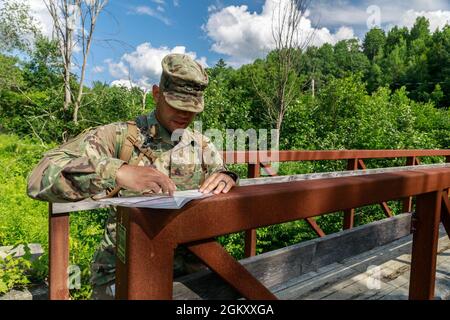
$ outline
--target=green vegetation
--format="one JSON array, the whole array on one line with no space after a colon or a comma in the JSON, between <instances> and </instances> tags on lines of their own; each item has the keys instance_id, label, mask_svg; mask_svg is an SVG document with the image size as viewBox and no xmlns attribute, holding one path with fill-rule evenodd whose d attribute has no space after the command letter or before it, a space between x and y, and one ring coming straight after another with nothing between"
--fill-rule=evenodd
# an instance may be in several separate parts
<instances>
[{"instance_id":1,"label":"green vegetation","mask_svg":"<svg viewBox=\"0 0 450 320\"><path fill-rule=\"evenodd\" d=\"M10 256L9 256L4 259L0 258L0 294L4 294L13 288L23 288L31 282L28 278L25 273L29 271L31 267L31 262L24 258L20 258L16 259Z\"/></svg>"},{"instance_id":2,"label":"green vegetation","mask_svg":"<svg viewBox=\"0 0 450 320\"><path fill-rule=\"evenodd\" d=\"M341 41L334 46L327 44L319 48L312 47L303 52L296 52L298 62L290 80L298 85L297 95L284 116L281 128L280 149L318 150L329 149L448 149L450 145L450 26L431 34L427 20L419 18L412 30L395 28L387 33L378 29L370 30L361 46L356 40ZM132 119L151 110L155 106L152 98L137 87L130 90L97 82L85 89L77 126L72 121L72 110L63 110L63 86L61 58L54 42L39 36L27 59L22 60L8 54L11 48L4 49L0 55L0 186L0 246L34 243L41 243L46 253L33 263L29 258L0 260L0 295L11 288L45 281L47 274L48 249L47 228L47 204L29 199L26 195L26 177L46 151L89 127ZM230 129L269 128L273 126L258 92L267 80L265 91L270 92L272 77L268 75L275 67L277 52L271 52L267 57L236 69L229 68L222 60L215 66L209 69L210 83L206 93L206 112L200 115L204 128ZM75 214L71 216L70 263L81 267L82 289L72 291L72 296L77 299L89 298L92 289L88 283L90 262L102 234L106 211L100 210ZM313 238L314 234L304 220L258 229L258 254ZM321 162L285 163L280 166L280 174L333 171L346 169L343 161ZM243 257L243 234L234 234L218 239L237 258ZM328 234L342 229L342 212L318 218L318 224ZM357 210L356 225L368 223L384 217L378 205ZM373 160L366 163L367 167L394 166L404 164L399 160ZM230 167L245 178L246 166L235 165ZM395 202L389 204L395 213L399 213L399 204ZM425 159L425 162L435 162L443 159ZM78 85L75 80L71 85L75 90Z\"/></svg>"},{"instance_id":3,"label":"green vegetation","mask_svg":"<svg viewBox=\"0 0 450 320\"><path fill-rule=\"evenodd\" d=\"M32 243L40 243L47 247L47 204L34 201L26 196L26 175L42 154L43 148L30 139L20 139L16 136L2 134L0 140L0 165L2 169L0 173L0 246L6 245L11 246ZM34 276L30 271L32 265L27 255L22 259L0 258L0 293L4 293L13 287L21 287L29 283ZM45 272L32 268L38 273L44 274Z\"/></svg>"},{"instance_id":4,"label":"green vegetation","mask_svg":"<svg viewBox=\"0 0 450 320\"><path fill-rule=\"evenodd\" d=\"M48 205L44 202L34 201L26 195L26 177L42 156L43 152L56 144L41 146L37 141L12 135L0 134L0 165L4 170L0 170L0 246L12 246L31 243L39 243L43 246L45 254L35 261L31 261L31 257L28 253L21 259L0 259L0 294L7 292L13 287L20 288L31 282L36 284L41 283L46 279L48 272ZM89 281L90 274L89 267L94 253L103 233L103 224L107 215L106 210L94 210L96 211L78 213L71 216L70 229L70 264L80 266L82 285L80 290L73 290L72 294L73 298L88 298L92 291Z\"/></svg>"}]
</instances>

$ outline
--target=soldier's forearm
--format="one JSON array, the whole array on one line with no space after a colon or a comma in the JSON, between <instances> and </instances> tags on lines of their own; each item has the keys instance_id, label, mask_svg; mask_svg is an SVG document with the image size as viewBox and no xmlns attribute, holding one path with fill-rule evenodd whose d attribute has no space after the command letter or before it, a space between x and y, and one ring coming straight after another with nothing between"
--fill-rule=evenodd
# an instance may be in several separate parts
<instances>
[{"instance_id":1,"label":"soldier's forearm","mask_svg":"<svg viewBox=\"0 0 450 320\"><path fill-rule=\"evenodd\" d=\"M116 174L118 170L124 162L118 159L110 158L104 158L99 161L92 161L92 159L82 157L80 158L74 158L61 168L49 159L44 159L43 162L44 167L37 167L30 177L28 184L28 195L34 199L52 202L62 202L79 201L93 196L100 193L109 188L114 188L116 184Z\"/></svg>"}]
</instances>

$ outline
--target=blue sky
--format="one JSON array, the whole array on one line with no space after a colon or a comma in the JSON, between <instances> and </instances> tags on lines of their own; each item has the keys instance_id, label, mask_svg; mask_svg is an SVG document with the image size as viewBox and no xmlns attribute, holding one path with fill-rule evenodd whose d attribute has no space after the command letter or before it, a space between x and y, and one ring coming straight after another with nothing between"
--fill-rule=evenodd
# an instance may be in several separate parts
<instances>
[{"instance_id":1,"label":"blue sky","mask_svg":"<svg viewBox=\"0 0 450 320\"><path fill-rule=\"evenodd\" d=\"M97 29L87 72L87 83L97 80L109 83L123 83L131 81L136 85L148 87L158 80L160 69L160 61L164 55L170 52L188 53L205 65L212 66L221 58L233 67L252 62L255 58L264 56L273 47L270 30L271 20L277 1L289 1L285 0L134 0L126 1L110 0L106 10L100 18ZM301 25L301 29L304 34L314 33L313 44L334 43L340 40L356 37L361 39L371 26L378 25L387 30L394 25L399 25L411 27L417 16L424 15L430 18L433 30L450 22L450 0L416 0L404 1L382 0L313 0L308 13ZM28 0L36 16L48 34L51 30L50 23L41 0Z\"/></svg>"},{"instance_id":2,"label":"blue sky","mask_svg":"<svg viewBox=\"0 0 450 320\"><path fill-rule=\"evenodd\" d=\"M214 42L205 33L202 27L208 22L209 10L224 8L233 5L247 5L250 11L261 11L264 0L237 1L225 0L221 1L201 0L135 0L127 1L111 0L106 13L100 21L97 35L98 39L90 63L95 66L103 67L108 71L108 65L103 62L108 59L117 60L124 54L134 51L136 47L143 43L150 43L153 48L167 47L171 49L177 46L184 46L187 52L195 52L198 59L205 56L207 65L212 66L221 58L227 57L210 49ZM90 78L97 80L110 81L110 74L106 72L96 73L91 71ZM121 42L114 41L107 43L101 39L114 39ZM158 7L163 8L164 12L158 11ZM146 10L142 8L149 8L152 10Z\"/></svg>"}]
</instances>

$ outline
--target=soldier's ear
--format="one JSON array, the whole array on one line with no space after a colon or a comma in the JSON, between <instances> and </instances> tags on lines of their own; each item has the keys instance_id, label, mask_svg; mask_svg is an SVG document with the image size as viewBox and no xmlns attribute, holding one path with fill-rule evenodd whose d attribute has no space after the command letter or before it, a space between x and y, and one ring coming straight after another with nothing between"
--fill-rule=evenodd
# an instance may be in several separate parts
<instances>
[{"instance_id":1,"label":"soldier's ear","mask_svg":"<svg viewBox=\"0 0 450 320\"><path fill-rule=\"evenodd\" d=\"M152 90L152 94L155 102L159 101L160 89L158 85L153 85Z\"/></svg>"}]
</instances>

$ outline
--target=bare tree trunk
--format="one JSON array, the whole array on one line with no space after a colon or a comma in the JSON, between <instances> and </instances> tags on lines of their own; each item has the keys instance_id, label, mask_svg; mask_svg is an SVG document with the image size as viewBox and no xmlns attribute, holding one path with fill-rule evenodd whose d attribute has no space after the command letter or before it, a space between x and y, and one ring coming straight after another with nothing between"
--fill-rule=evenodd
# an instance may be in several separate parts
<instances>
[{"instance_id":1,"label":"bare tree trunk","mask_svg":"<svg viewBox=\"0 0 450 320\"><path fill-rule=\"evenodd\" d=\"M72 94L70 84L70 80L71 76L70 72L70 68L64 63L64 78L63 76L64 82L64 88L65 94L64 101L63 110L66 111L68 110L69 106L72 102ZM63 60L69 61L72 59L67 55L65 56L67 57Z\"/></svg>"},{"instance_id":2,"label":"bare tree trunk","mask_svg":"<svg viewBox=\"0 0 450 320\"><path fill-rule=\"evenodd\" d=\"M257 93L266 107L272 122L276 129L281 130L283 120L287 111L299 93L300 89L296 74L296 65L297 57L303 49L307 47L311 39L312 35L301 34L300 25L301 20L305 15L311 0L279 0L278 7L274 10L272 20L272 34L274 43L274 47L276 68L276 73L273 78L273 86L267 90L262 83L260 87L252 78Z\"/></svg>"},{"instance_id":3,"label":"bare tree trunk","mask_svg":"<svg viewBox=\"0 0 450 320\"><path fill-rule=\"evenodd\" d=\"M71 70L73 46L73 34L74 36L73 24L70 23L72 18L73 0L61 0L57 1L49 0L45 0L44 2L53 21L53 35L58 41L58 46L63 59L64 69L63 79L64 83L64 97L63 110L67 111L72 101L72 95L70 83L71 77L70 69Z\"/></svg>"},{"instance_id":4,"label":"bare tree trunk","mask_svg":"<svg viewBox=\"0 0 450 320\"><path fill-rule=\"evenodd\" d=\"M68 2L64 0L65 15L64 13L65 23L65 30L66 38L65 36L66 41L64 43L64 52L65 56L64 63L64 67L65 73L64 78L65 94L64 107L64 111L67 111L69 106L72 102L72 94L70 84L70 80L71 76L70 71L72 61L73 39L73 26L68 22L69 18L68 6Z\"/></svg>"},{"instance_id":5,"label":"bare tree trunk","mask_svg":"<svg viewBox=\"0 0 450 320\"><path fill-rule=\"evenodd\" d=\"M143 90L142 99L142 110L145 111L147 99L147 96L149 91L145 89Z\"/></svg>"},{"instance_id":6,"label":"bare tree trunk","mask_svg":"<svg viewBox=\"0 0 450 320\"><path fill-rule=\"evenodd\" d=\"M77 0L79 8L81 23L81 36L83 59L80 76L79 90L78 91L76 101L74 107L73 118L73 122L78 125L78 113L81 106L84 87L85 74L86 70L87 62L97 21L100 14L108 2L110 0L91 0L87 2L83 5L81 0ZM89 30L86 34L85 27L89 22Z\"/></svg>"},{"instance_id":7,"label":"bare tree trunk","mask_svg":"<svg viewBox=\"0 0 450 320\"><path fill-rule=\"evenodd\" d=\"M281 132L281 129L284 118L284 114L280 113L278 116L276 124L276 129L279 131L277 132Z\"/></svg>"},{"instance_id":8,"label":"bare tree trunk","mask_svg":"<svg viewBox=\"0 0 450 320\"><path fill-rule=\"evenodd\" d=\"M74 123L78 125L78 113L81 106L84 86L86 67L97 19L109 0L43 0L53 20L54 34L58 40L60 50L64 65L64 72L63 76L64 82L64 110L67 111L74 98L75 100L74 104L73 119ZM76 44L74 41L76 26L81 30L77 36L79 38L77 43L81 43L83 59L81 68L79 88L76 97L74 97L70 84L72 77L71 73L73 49ZM86 33L86 27L88 27L88 31Z\"/></svg>"}]
</instances>

